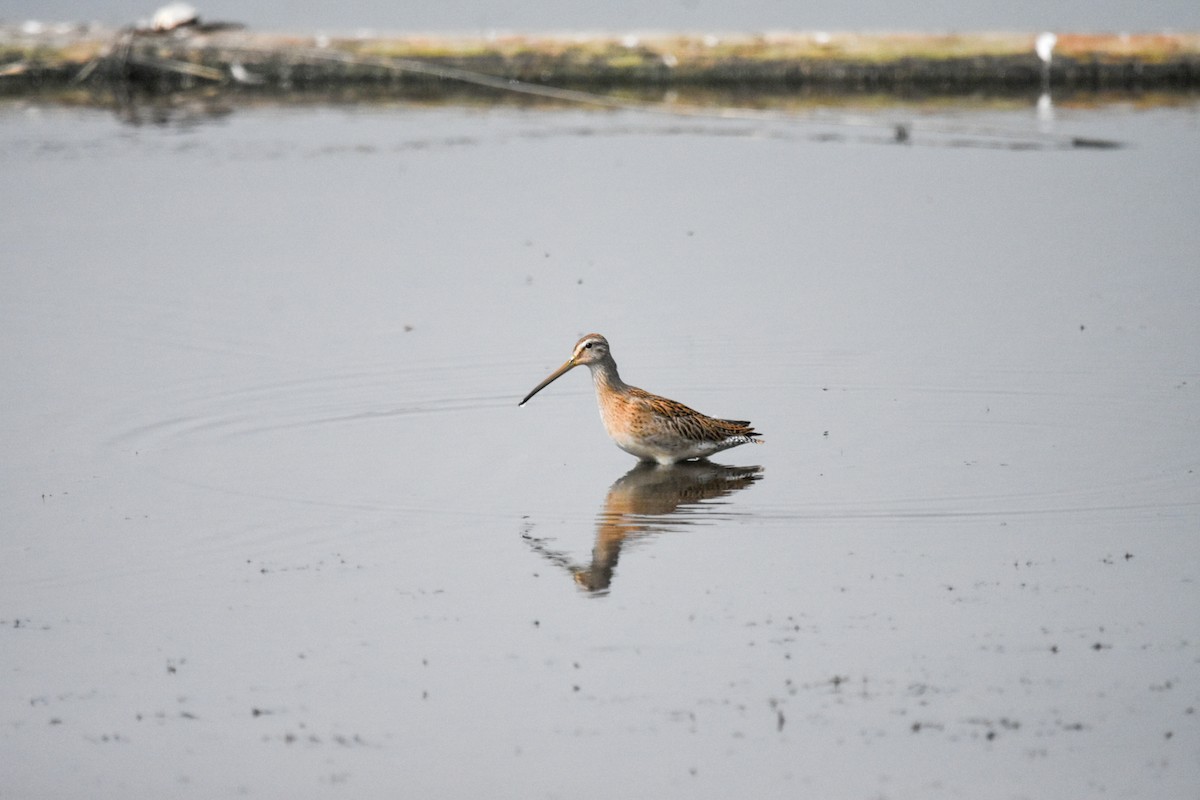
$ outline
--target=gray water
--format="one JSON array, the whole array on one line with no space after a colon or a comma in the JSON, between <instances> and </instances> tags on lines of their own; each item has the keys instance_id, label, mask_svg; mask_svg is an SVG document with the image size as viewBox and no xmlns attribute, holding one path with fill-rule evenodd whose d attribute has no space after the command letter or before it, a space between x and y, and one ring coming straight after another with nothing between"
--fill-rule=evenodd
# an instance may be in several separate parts
<instances>
[{"instance_id":1,"label":"gray water","mask_svg":"<svg viewBox=\"0 0 1200 800\"><path fill-rule=\"evenodd\" d=\"M601 3L575 3L546 0L443 0L437 3L404 3L393 0L348 0L337 4L273 0L264 0L251 4L227 0L210 0L192 3L207 20L236 20L262 30L353 32L362 29L389 31L592 30L750 31L767 30L994 30L1143 31L1200 29L1200 5L1191 0L1157 0L1151 3L1131 3L1120 0L1016 0L1000 4L984 0L964 0L954 3L899 4L882 0L848 3L825 0L800 4L775 0L680 0L651 3L617 0ZM0 0L0 21L43 20L99 21L114 26L149 17L161 3L142 0L106 0L82 3L77 0Z\"/></svg>"},{"instance_id":2,"label":"gray water","mask_svg":"<svg viewBox=\"0 0 1200 800\"><path fill-rule=\"evenodd\" d=\"M1200 167L1196 107L1065 109L1039 123L1032 109L862 112L879 127L672 119L628 112L404 106L116 114L11 104L0 110L0 168L6 190L0 300L0 752L2 797L261 797L1191 797L1200 780L1200 398ZM685 470L641 470L605 437L585 371L575 370L519 409L516 402L593 330L607 334L625 380L715 415L753 421L766 438ZM920 126L1001 127L1042 145L1046 133L1120 140L1120 150L1013 149L983 137L921 134ZM887 143L896 118L914 126L909 145Z\"/></svg>"}]
</instances>

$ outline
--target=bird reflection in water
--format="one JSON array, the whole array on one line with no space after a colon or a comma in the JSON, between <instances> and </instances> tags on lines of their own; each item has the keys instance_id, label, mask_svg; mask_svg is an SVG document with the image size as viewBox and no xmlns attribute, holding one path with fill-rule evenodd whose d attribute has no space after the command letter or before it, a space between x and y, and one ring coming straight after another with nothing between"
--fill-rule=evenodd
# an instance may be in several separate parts
<instances>
[{"instance_id":1,"label":"bird reflection in water","mask_svg":"<svg viewBox=\"0 0 1200 800\"><path fill-rule=\"evenodd\" d=\"M665 466L641 462L611 485L598 519L591 564L579 565L566 554L547 547L546 540L535 537L527 530L523 535L531 547L550 561L567 570L581 589L593 594L605 594L609 588L622 546L629 539L676 529L681 526L709 521L721 517L720 505L708 502L747 488L762 477L762 466L732 467L701 460Z\"/></svg>"}]
</instances>

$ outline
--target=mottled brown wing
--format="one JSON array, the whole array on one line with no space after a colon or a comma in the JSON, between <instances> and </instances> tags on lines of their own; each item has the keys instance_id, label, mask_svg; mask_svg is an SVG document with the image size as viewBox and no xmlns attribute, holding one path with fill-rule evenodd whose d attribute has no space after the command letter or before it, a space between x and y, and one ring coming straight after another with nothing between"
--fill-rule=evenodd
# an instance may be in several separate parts
<instances>
[{"instance_id":1,"label":"mottled brown wing","mask_svg":"<svg viewBox=\"0 0 1200 800\"><path fill-rule=\"evenodd\" d=\"M707 416L681 403L655 395L635 387L630 387L630 396L639 404L653 412L652 416L678 436L695 441L722 442L732 437L743 438L749 441L758 441L759 434L754 430L750 422L718 419Z\"/></svg>"}]
</instances>

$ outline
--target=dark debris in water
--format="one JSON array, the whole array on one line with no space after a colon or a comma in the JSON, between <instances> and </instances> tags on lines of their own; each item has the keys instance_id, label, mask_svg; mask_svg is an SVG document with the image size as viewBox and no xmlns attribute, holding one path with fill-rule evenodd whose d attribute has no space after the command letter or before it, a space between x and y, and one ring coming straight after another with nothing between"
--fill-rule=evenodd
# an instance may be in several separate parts
<instances>
[{"instance_id":1,"label":"dark debris in water","mask_svg":"<svg viewBox=\"0 0 1200 800\"><path fill-rule=\"evenodd\" d=\"M1120 143L1112 140L1108 140L1078 137L1071 138L1071 145L1076 148L1083 149L1117 149L1124 146Z\"/></svg>"},{"instance_id":2,"label":"dark debris in water","mask_svg":"<svg viewBox=\"0 0 1200 800\"><path fill-rule=\"evenodd\" d=\"M36 624L29 618L14 618L9 620L0 619L0 628L10 628L16 630L33 630L46 631L52 628L47 624Z\"/></svg>"},{"instance_id":3,"label":"dark debris in water","mask_svg":"<svg viewBox=\"0 0 1200 800\"><path fill-rule=\"evenodd\" d=\"M348 748L366 747L377 749L378 745L371 743L359 734L347 734L337 733L322 735L308 731L302 723L296 731L290 730L278 735L264 735L261 739L265 742L277 741L289 745L304 745L312 747L333 745Z\"/></svg>"}]
</instances>

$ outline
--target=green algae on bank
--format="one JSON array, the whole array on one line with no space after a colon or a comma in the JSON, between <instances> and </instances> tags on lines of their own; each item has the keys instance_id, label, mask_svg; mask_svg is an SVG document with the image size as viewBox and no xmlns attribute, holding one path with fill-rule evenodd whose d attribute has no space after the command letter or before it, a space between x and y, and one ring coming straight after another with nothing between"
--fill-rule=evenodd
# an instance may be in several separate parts
<instances>
[{"instance_id":1,"label":"green algae on bank","mask_svg":"<svg viewBox=\"0 0 1200 800\"><path fill-rule=\"evenodd\" d=\"M411 34L339 38L223 30L210 32L185 30L162 34L69 27L38 33L0 27L0 93L18 94L87 79L148 84L168 90L200 81L254 85L277 90L358 85L382 85L426 95L449 91L470 72L498 81L520 81L564 88L723 87L776 90L817 89L828 92L898 92L957 95L978 92L1013 92L1048 86L1069 90L1144 90L1192 92L1200 86L1200 33L1113 34L1059 34L1049 63L1035 53L1036 33L843 33L799 32L707 34L514 34L483 36Z\"/></svg>"}]
</instances>

